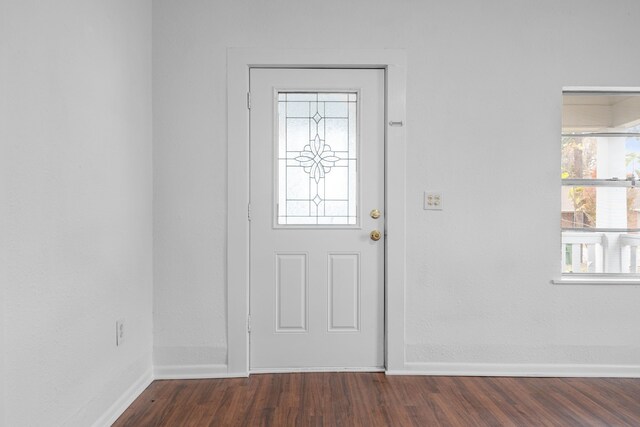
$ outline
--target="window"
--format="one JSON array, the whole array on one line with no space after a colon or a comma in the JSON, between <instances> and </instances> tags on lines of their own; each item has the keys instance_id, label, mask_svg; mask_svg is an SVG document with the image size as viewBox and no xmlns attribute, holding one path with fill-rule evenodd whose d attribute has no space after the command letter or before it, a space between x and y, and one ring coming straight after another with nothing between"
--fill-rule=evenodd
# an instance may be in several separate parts
<instances>
[{"instance_id":1,"label":"window","mask_svg":"<svg viewBox=\"0 0 640 427\"><path fill-rule=\"evenodd\" d=\"M562 198L561 228L562 232L562 274L574 276L589 274L624 275L640 274L640 169L640 92L622 91L564 91L563 99L561 150Z\"/></svg>"},{"instance_id":2,"label":"window","mask_svg":"<svg viewBox=\"0 0 640 427\"><path fill-rule=\"evenodd\" d=\"M357 225L357 153L357 92L279 92L278 97L278 112L277 225Z\"/></svg>"}]
</instances>

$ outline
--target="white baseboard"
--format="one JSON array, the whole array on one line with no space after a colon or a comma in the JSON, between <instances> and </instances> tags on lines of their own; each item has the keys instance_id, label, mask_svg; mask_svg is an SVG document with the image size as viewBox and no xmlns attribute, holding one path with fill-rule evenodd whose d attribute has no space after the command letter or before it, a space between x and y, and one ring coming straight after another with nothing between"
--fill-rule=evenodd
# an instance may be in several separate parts
<instances>
[{"instance_id":1,"label":"white baseboard","mask_svg":"<svg viewBox=\"0 0 640 427\"><path fill-rule=\"evenodd\" d=\"M285 373L302 373L335 372L385 372L385 369L381 367L343 367L345 368L337 367L312 367L308 368L296 367L291 368L255 368L250 370L251 374Z\"/></svg>"},{"instance_id":2,"label":"white baseboard","mask_svg":"<svg viewBox=\"0 0 640 427\"><path fill-rule=\"evenodd\" d=\"M607 365L585 364L516 364L482 363L405 363L405 369L385 371L387 375L417 375L440 376L499 376L522 377L611 377L640 378L640 365Z\"/></svg>"},{"instance_id":3,"label":"white baseboard","mask_svg":"<svg viewBox=\"0 0 640 427\"><path fill-rule=\"evenodd\" d=\"M409 362L404 364L404 369L396 370L387 370L375 368L298 368L276 369L251 369L250 374L298 372L384 372L388 375L417 375L440 376L499 376L522 377L609 377L640 378L640 365L607 365L585 364L511 364L489 363L433 363ZM175 365L155 366L154 371L154 379L158 380L167 379L206 379L247 377L250 373L229 373L226 364L212 364L208 365Z\"/></svg>"},{"instance_id":4,"label":"white baseboard","mask_svg":"<svg viewBox=\"0 0 640 427\"><path fill-rule=\"evenodd\" d=\"M230 373L226 364L208 364L206 365L173 365L155 366L154 371L154 379L158 380L167 379L201 379L224 378L247 377L249 373Z\"/></svg>"},{"instance_id":5,"label":"white baseboard","mask_svg":"<svg viewBox=\"0 0 640 427\"><path fill-rule=\"evenodd\" d=\"M150 369L144 374L130 387L125 392L93 425L93 427L106 427L111 426L154 380L152 370Z\"/></svg>"}]
</instances>

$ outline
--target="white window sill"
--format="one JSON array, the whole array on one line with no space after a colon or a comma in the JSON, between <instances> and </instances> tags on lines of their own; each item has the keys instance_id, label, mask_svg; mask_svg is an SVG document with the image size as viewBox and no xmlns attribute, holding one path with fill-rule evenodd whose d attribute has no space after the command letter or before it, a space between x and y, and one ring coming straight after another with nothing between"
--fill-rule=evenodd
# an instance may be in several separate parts
<instances>
[{"instance_id":1,"label":"white window sill","mask_svg":"<svg viewBox=\"0 0 640 427\"><path fill-rule=\"evenodd\" d=\"M551 284L562 285L640 285L640 277L636 276L632 277L599 276L598 276L587 276L583 277L564 277L551 280Z\"/></svg>"}]
</instances>

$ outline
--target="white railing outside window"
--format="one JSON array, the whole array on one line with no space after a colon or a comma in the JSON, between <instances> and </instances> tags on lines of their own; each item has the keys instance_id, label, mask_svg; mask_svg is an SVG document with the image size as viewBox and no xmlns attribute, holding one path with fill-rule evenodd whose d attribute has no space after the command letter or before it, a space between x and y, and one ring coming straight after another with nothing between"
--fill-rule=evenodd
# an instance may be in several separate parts
<instances>
[{"instance_id":1,"label":"white railing outside window","mask_svg":"<svg viewBox=\"0 0 640 427\"><path fill-rule=\"evenodd\" d=\"M602 273L604 264L604 254L605 238L604 233L582 232L562 232L562 255L563 273Z\"/></svg>"},{"instance_id":2,"label":"white railing outside window","mask_svg":"<svg viewBox=\"0 0 640 427\"><path fill-rule=\"evenodd\" d=\"M624 234L620 236L621 264L621 273L639 273L638 268L638 254L639 256L638 246L640 246L640 235L634 234Z\"/></svg>"}]
</instances>

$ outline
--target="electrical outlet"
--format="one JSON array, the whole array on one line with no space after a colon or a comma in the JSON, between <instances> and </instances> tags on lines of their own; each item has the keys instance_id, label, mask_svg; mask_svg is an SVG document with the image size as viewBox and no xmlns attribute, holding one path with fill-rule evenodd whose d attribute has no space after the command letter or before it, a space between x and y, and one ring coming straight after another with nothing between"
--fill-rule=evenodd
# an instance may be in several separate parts
<instances>
[{"instance_id":1,"label":"electrical outlet","mask_svg":"<svg viewBox=\"0 0 640 427\"><path fill-rule=\"evenodd\" d=\"M443 196L441 192L424 192L424 210L443 210Z\"/></svg>"},{"instance_id":2,"label":"electrical outlet","mask_svg":"<svg viewBox=\"0 0 640 427\"><path fill-rule=\"evenodd\" d=\"M125 324L124 319L120 319L116 321L116 346L120 346L124 343L125 333Z\"/></svg>"}]
</instances>

